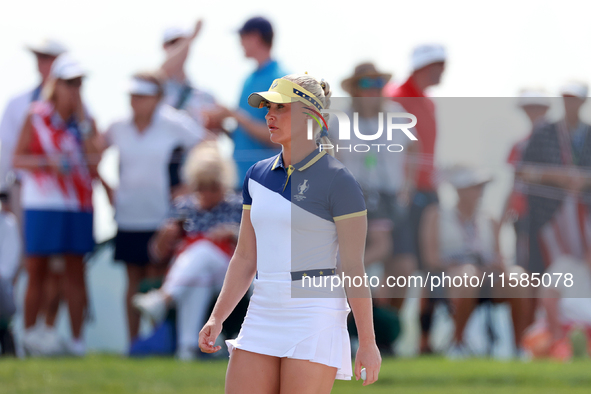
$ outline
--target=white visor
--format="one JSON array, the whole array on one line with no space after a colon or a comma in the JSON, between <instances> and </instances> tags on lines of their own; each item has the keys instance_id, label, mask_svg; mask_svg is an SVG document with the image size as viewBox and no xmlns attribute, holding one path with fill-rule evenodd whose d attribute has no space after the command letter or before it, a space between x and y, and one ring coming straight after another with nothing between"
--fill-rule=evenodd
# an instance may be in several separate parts
<instances>
[{"instance_id":1,"label":"white visor","mask_svg":"<svg viewBox=\"0 0 591 394\"><path fill-rule=\"evenodd\" d=\"M158 85L148 81L138 78L134 78L130 81L128 89L128 93L133 95L152 96L157 96L159 93L159 89Z\"/></svg>"}]
</instances>

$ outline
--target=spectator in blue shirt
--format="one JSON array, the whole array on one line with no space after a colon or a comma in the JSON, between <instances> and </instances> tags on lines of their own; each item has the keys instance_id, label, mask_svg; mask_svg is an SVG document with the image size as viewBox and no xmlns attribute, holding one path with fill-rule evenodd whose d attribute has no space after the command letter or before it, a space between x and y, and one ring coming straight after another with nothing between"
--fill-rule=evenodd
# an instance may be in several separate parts
<instances>
[{"instance_id":1,"label":"spectator in blue shirt","mask_svg":"<svg viewBox=\"0 0 591 394\"><path fill-rule=\"evenodd\" d=\"M274 33L271 23L263 17L255 17L248 20L239 31L244 52L246 58L254 59L257 63L257 69L245 80L239 103L239 109L235 111L227 111L224 115L234 117L239 125L232 135L235 146L233 155L238 171L237 189L241 189L246 172L253 164L261 160L278 154L281 147L271 142L269 138L269 133L265 119L266 112L249 106L247 101L248 97L253 91L267 91L274 80L288 74L271 56Z\"/></svg>"}]
</instances>

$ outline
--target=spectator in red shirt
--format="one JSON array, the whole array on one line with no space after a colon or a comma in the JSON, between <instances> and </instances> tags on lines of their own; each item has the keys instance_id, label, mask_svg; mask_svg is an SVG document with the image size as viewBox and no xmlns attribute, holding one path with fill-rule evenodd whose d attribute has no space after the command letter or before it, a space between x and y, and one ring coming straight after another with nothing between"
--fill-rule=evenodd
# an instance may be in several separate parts
<instances>
[{"instance_id":1,"label":"spectator in red shirt","mask_svg":"<svg viewBox=\"0 0 591 394\"><path fill-rule=\"evenodd\" d=\"M445 68L446 52L443 46L436 44L416 46L411 57L412 74L401 86L386 88L385 94L400 104L409 112L417 116L417 124L415 128L419 142L410 146L407 154L411 188L409 204L407 229L412 234L408 247L393 251L394 255L391 261L386 266L386 270L396 271L398 275L404 270L407 275L417 268L422 269L424 266L419 243L420 224L425 208L433 204L438 204L437 188L434 163L434 158L437 130L436 126L435 107L433 101L426 96L425 91L428 87L438 85ZM421 354L430 352L428 341L434 303L429 298L422 301L421 314ZM393 304L399 308L402 304L403 299L394 299Z\"/></svg>"}]
</instances>

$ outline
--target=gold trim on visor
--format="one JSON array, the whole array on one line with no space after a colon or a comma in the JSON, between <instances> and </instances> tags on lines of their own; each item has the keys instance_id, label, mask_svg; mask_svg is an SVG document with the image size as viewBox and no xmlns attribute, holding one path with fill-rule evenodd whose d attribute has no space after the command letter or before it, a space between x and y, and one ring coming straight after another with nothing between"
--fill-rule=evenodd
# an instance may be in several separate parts
<instances>
[{"instance_id":1,"label":"gold trim on visor","mask_svg":"<svg viewBox=\"0 0 591 394\"><path fill-rule=\"evenodd\" d=\"M299 101L309 106L313 106L319 111L324 108L321 100L305 89L298 85L286 79L275 79L267 92L256 92L251 94L248 98L249 105L256 108L263 108L266 102L281 104L292 103L293 100Z\"/></svg>"}]
</instances>

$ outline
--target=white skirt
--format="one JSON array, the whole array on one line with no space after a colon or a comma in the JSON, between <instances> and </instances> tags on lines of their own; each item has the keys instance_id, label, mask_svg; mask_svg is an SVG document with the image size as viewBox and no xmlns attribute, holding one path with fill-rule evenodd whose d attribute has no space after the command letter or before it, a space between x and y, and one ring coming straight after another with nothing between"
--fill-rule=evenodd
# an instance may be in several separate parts
<instances>
[{"instance_id":1,"label":"white skirt","mask_svg":"<svg viewBox=\"0 0 591 394\"><path fill-rule=\"evenodd\" d=\"M336 379L350 380L352 375L350 339L347 329L347 319L350 309L346 298L291 298L291 283L290 273L259 274L259 278L254 280L254 291L250 301L247 313L237 339L225 341L231 354L234 348L271 356L306 360L338 368Z\"/></svg>"}]
</instances>

